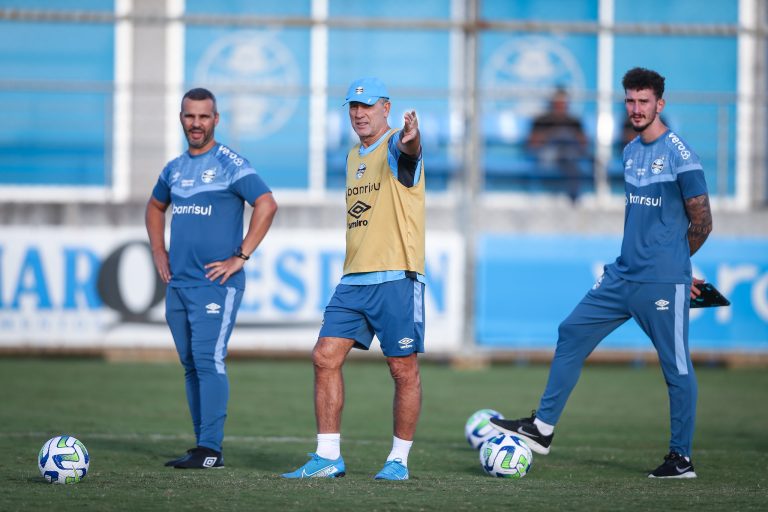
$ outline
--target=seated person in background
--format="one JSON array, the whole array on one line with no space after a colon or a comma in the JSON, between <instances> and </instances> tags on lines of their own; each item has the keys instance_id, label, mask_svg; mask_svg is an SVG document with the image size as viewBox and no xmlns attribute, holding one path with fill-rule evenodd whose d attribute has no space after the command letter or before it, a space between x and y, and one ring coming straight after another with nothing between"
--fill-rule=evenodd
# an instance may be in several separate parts
<instances>
[{"instance_id":1,"label":"seated person in background","mask_svg":"<svg viewBox=\"0 0 768 512\"><path fill-rule=\"evenodd\" d=\"M568 113L568 95L564 88L558 88L550 101L550 109L534 119L527 143L528 147L536 153L543 168L551 168L557 170L562 175L566 190L571 200L577 201L580 190L580 175L579 160L587 156L587 141L581 121Z\"/></svg>"}]
</instances>

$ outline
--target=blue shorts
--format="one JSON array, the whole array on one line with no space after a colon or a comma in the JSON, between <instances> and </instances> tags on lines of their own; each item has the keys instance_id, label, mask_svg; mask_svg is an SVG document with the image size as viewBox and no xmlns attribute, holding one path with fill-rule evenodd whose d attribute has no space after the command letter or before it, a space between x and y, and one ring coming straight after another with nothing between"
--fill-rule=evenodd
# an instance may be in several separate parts
<instances>
[{"instance_id":1,"label":"blue shorts","mask_svg":"<svg viewBox=\"0 0 768 512\"><path fill-rule=\"evenodd\" d=\"M411 277L398 280L370 285L338 285L325 310L323 323L318 337L336 337L354 339L356 348L368 350L375 334L379 340L384 355L388 357L398 357L407 356L415 352L424 353L424 285Z\"/></svg>"}]
</instances>

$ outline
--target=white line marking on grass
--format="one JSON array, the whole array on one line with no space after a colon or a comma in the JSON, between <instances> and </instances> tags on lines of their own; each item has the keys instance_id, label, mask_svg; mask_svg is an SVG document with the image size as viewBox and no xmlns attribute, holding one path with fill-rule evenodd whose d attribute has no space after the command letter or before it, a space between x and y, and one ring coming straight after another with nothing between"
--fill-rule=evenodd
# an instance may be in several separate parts
<instances>
[{"instance_id":1,"label":"white line marking on grass","mask_svg":"<svg viewBox=\"0 0 768 512\"><path fill-rule=\"evenodd\" d=\"M194 439L194 435L186 434L130 433L96 433L92 432L81 433L71 434L83 441L88 439L111 440L141 440L158 441L181 440L189 441ZM316 441L316 437L274 436L235 436L225 436L224 441L244 443L307 443ZM6 437L25 438L46 438L62 434L47 432L33 432L6 432L1 434ZM349 439L345 438L343 442L354 444L387 444L392 442L388 439L379 441L360 439Z\"/></svg>"}]
</instances>

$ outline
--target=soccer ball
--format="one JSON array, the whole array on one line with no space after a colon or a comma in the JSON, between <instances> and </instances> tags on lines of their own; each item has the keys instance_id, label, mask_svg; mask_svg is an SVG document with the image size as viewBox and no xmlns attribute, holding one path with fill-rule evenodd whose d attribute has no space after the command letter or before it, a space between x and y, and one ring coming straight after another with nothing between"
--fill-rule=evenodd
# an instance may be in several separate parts
<instances>
[{"instance_id":1,"label":"soccer ball","mask_svg":"<svg viewBox=\"0 0 768 512\"><path fill-rule=\"evenodd\" d=\"M479 456L481 465L486 473L492 476L507 478L521 478L527 474L531 467L533 459L531 450L519 437L503 434L499 434L485 441L481 447Z\"/></svg>"},{"instance_id":2,"label":"soccer ball","mask_svg":"<svg viewBox=\"0 0 768 512\"><path fill-rule=\"evenodd\" d=\"M465 425L465 436L470 445L475 449L479 449L483 442L499 433L489 422L490 418L504 418L500 413L492 409L480 409L470 416Z\"/></svg>"},{"instance_id":3,"label":"soccer ball","mask_svg":"<svg viewBox=\"0 0 768 512\"><path fill-rule=\"evenodd\" d=\"M38 467L42 476L49 482L57 484L64 484L77 483L86 476L89 466L89 455L83 443L74 437L62 434L47 441L40 450L38 458Z\"/></svg>"}]
</instances>

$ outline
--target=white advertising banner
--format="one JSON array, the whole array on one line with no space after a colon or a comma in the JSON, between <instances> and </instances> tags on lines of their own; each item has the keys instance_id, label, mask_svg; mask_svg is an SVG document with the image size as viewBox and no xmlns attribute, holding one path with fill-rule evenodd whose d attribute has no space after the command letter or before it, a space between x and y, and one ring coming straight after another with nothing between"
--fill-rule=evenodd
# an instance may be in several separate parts
<instances>
[{"instance_id":1,"label":"white advertising banner","mask_svg":"<svg viewBox=\"0 0 768 512\"><path fill-rule=\"evenodd\" d=\"M105 348L172 348L173 342L164 320L164 286L154 270L145 231L141 228L41 228L3 228L0 240L0 347ZM344 234L342 230L275 230L270 232L262 245L245 266L247 285L229 349L285 351L310 349L315 342L325 306L340 278L344 255ZM451 352L460 348L464 313L464 255L462 237L454 232L436 232L427 234L426 335L427 352Z\"/></svg>"}]
</instances>

